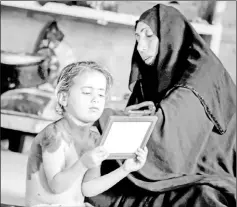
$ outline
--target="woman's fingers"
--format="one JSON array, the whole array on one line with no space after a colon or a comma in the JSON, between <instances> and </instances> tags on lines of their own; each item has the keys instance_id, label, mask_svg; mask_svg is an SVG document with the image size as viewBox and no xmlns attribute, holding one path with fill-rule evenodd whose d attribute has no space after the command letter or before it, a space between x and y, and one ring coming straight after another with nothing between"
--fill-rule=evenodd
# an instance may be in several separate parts
<instances>
[{"instance_id":1,"label":"woman's fingers","mask_svg":"<svg viewBox=\"0 0 237 207\"><path fill-rule=\"evenodd\" d=\"M144 102L143 102L139 104L135 105L137 107L134 109L139 109L143 107L149 107L147 108L155 106L153 105L155 104L151 101L146 101Z\"/></svg>"},{"instance_id":2,"label":"woman's fingers","mask_svg":"<svg viewBox=\"0 0 237 207\"><path fill-rule=\"evenodd\" d=\"M155 104L151 101L147 101L137 104L126 107L126 111L133 110L137 110L143 107L146 107L146 105L149 109L149 107L153 107L154 105Z\"/></svg>"},{"instance_id":3,"label":"woman's fingers","mask_svg":"<svg viewBox=\"0 0 237 207\"><path fill-rule=\"evenodd\" d=\"M145 110L144 111L140 110L141 111L137 110L130 110L129 112L128 110L129 116L134 116L132 117L137 116L143 116L148 115L151 113L149 111Z\"/></svg>"},{"instance_id":4,"label":"woman's fingers","mask_svg":"<svg viewBox=\"0 0 237 207\"><path fill-rule=\"evenodd\" d=\"M130 110L126 112L129 114L127 115L132 116L139 116L154 115L155 114L155 110L152 111L148 110L139 110L141 111L137 110Z\"/></svg>"},{"instance_id":5,"label":"woman's fingers","mask_svg":"<svg viewBox=\"0 0 237 207\"><path fill-rule=\"evenodd\" d=\"M156 110L156 108L153 104L153 106L149 106L150 115L151 113L152 115L155 114Z\"/></svg>"},{"instance_id":6,"label":"woman's fingers","mask_svg":"<svg viewBox=\"0 0 237 207\"><path fill-rule=\"evenodd\" d=\"M147 101L143 102L139 104L134 105L126 107L125 112L127 114L131 116L139 116L154 115L156 110L156 108L153 102L151 101ZM143 107L148 107L148 110L138 110Z\"/></svg>"}]
</instances>

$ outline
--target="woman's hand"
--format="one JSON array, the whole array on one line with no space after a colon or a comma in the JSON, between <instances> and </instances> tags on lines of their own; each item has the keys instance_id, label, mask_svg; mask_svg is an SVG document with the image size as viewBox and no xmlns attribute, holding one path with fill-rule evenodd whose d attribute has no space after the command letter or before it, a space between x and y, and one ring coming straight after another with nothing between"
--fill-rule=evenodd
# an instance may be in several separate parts
<instances>
[{"instance_id":1,"label":"woman's hand","mask_svg":"<svg viewBox=\"0 0 237 207\"><path fill-rule=\"evenodd\" d=\"M126 160L123 165L124 170L128 172L128 173L139 170L140 169L143 167L146 161L148 152L148 150L146 146L144 149L139 148L136 152L136 156L135 158L131 158Z\"/></svg>"},{"instance_id":2,"label":"woman's hand","mask_svg":"<svg viewBox=\"0 0 237 207\"><path fill-rule=\"evenodd\" d=\"M86 152L82 155L80 159L84 166L89 169L89 168L93 168L97 166L101 165L102 161L104 161L109 155L109 153L101 146L99 146L92 150Z\"/></svg>"},{"instance_id":3,"label":"woman's hand","mask_svg":"<svg viewBox=\"0 0 237 207\"><path fill-rule=\"evenodd\" d=\"M146 102L141 102L143 103L133 105L126 107L124 111L126 115L131 116L139 116L154 115L156 111L156 108L153 102L151 101L144 101ZM143 107L148 107L148 110L138 110Z\"/></svg>"}]
</instances>

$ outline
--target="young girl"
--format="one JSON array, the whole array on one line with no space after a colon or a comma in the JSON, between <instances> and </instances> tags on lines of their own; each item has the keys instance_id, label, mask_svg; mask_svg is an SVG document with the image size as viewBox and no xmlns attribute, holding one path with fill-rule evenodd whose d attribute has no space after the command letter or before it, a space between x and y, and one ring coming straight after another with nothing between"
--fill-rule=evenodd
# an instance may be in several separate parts
<instances>
[{"instance_id":1,"label":"young girl","mask_svg":"<svg viewBox=\"0 0 237 207\"><path fill-rule=\"evenodd\" d=\"M106 175L100 177L100 168L101 162L107 158L109 154L99 145L100 137L99 132L92 126L95 121L99 119L104 109L107 94L112 84L112 78L110 74L100 66L94 62L77 62L69 65L63 69L58 79L56 91L58 102L57 111L62 114L63 118L49 125L36 136L32 145L28 161L26 185L26 206L81 206L87 206L84 202L84 196L91 197L99 194L107 190L129 174L130 172L139 170L144 165L147 155L147 149L138 149L136 153L137 155L135 159L127 159L121 167Z\"/></svg>"}]
</instances>

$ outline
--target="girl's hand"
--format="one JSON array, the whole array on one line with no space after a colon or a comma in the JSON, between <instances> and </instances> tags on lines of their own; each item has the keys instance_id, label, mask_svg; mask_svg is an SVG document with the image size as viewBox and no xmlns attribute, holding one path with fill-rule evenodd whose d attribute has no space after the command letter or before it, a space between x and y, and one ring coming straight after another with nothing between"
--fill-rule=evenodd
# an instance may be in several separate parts
<instances>
[{"instance_id":1,"label":"girl's hand","mask_svg":"<svg viewBox=\"0 0 237 207\"><path fill-rule=\"evenodd\" d=\"M104 161L109 155L109 153L101 146L99 146L92 150L86 152L82 155L80 159L84 166L89 169L89 168L93 168L97 166L101 165L102 161Z\"/></svg>"},{"instance_id":2,"label":"girl's hand","mask_svg":"<svg viewBox=\"0 0 237 207\"><path fill-rule=\"evenodd\" d=\"M123 165L124 170L128 172L128 173L139 170L140 169L143 167L146 161L148 152L148 150L146 146L144 149L139 148L136 152L136 156L135 158L131 158L126 160Z\"/></svg>"}]
</instances>

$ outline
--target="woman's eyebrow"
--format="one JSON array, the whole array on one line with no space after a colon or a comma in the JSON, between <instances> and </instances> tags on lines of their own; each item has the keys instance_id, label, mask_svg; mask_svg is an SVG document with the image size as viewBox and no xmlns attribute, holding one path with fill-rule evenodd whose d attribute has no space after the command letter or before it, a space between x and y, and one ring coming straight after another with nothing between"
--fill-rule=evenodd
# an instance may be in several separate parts
<instances>
[{"instance_id":1,"label":"woman's eyebrow","mask_svg":"<svg viewBox=\"0 0 237 207\"><path fill-rule=\"evenodd\" d=\"M143 28L138 32L140 33L147 28ZM135 34L135 35L139 35L136 31Z\"/></svg>"}]
</instances>

